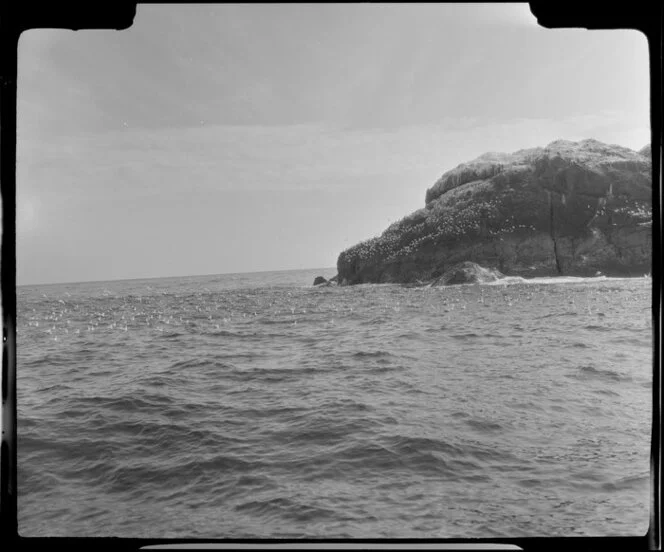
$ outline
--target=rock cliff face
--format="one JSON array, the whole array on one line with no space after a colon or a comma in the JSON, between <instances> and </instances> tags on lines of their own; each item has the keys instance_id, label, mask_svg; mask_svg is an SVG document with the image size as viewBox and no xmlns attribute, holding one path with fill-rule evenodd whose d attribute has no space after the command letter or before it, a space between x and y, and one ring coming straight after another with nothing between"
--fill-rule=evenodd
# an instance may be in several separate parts
<instances>
[{"instance_id":1,"label":"rock cliff face","mask_svg":"<svg viewBox=\"0 0 664 552\"><path fill-rule=\"evenodd\" d=\"M488 153L445 173L426 193L424 207L387 228L381 236L360 243L342 252L337 261L339 283L346 284L373 282L408 283L436 279L459 262L470 261L508 275L533 276L556 275L594 275L599 271L607 275L642 275L651 271L652 179L650 150L646 147L640 152L590 139L579 142L556 141L543 148L526 149L510 154Z\"/></svg>"}]
</instances>

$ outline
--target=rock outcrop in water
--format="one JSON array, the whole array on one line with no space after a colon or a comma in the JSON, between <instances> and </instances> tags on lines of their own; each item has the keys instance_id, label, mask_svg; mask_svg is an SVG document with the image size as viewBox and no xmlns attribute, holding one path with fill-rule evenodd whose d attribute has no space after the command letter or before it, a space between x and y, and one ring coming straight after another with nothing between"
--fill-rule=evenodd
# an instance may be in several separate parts
<instances>
[{"instance_id":1,"label":"rock outcrop in water","mask_svg":"<svg viewBox=\"0 0 664 552\"><path fill-rule=\"evenodd\" d=\"M545 147L523 150L510 154L488 153L447 172L426 192L425 207L386 228L381 236L360 243L342 252L337 261L339 283L346 284L373 282L410 283L438 279L458 263L469 261L507 275L526 276L551 276L560 275L591 276L600 271L606 275L641 275L650 272L652 243L652 167L648 145L640 152L590 139L577 142L558 140Z\"/></svg>"},{"instance_id":2,"label":"rock outcrop in water","mask_svg":"<svg viewBox=\"0 0 664 552\"><path fill-rule=\"evenodd\" d=\"M431 285L449 285L475 283L488 283L496 281L504 276L498 270L487 269L482 267L473 262L465 261L454 266L448 270L439 278L433 281Z\"/></svg>"},{"instance_id":3,"label":"rock outcrop in water","mask_svg":"<svg viewBox=\"0 0 664 552\"><path fill-rule=\"evenodd\" d=\"M318 276L314 279L313 286L320 287L325 287L334 286L338 285L338 275L336 275L328 280L321 276Z\"/></svg>"}]
</instances>

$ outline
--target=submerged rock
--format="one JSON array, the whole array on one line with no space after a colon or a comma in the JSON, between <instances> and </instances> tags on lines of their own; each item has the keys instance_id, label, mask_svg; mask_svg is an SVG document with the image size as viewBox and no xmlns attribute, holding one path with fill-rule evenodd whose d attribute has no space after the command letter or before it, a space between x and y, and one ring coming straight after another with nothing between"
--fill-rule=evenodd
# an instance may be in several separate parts
<instances>
[{"instance_id":1,"label":"submerged rock","mask_svg":"<svg viewBox=\"0 0 664 552\"><path fill-rule=\"evenodd\" d=\"M521 150L511 154L489 153L446 172L426 193L424 207L388 227L381 236L360 243L342 252L337 260L338 278L344 285L371 282L411 283L436 280L457 264L466 261L492 267L509 276L554 276L558 275L593 276L598 270L606 275L640 275L650 272L652 244L652 176L650 150L646 147L639 152L593 140L575 142L558 140L545 147Z\"/></svg>"},{"instance_id":2,"label":"submerged rock","mask_svg":"<svg viewBox=\"0 0 664 552\"><path fill-rule=\"evenodd\" d=\"M473 262L465 261L454 266L448 270L439 278L432 283L432 285L448 285L476 283L480 284L493 282L505 276L497 270L484 268Z\"/></svg>"},{"instance_id":3,"label":"submerged rock","mask_svg":"<svg viewBox=\"0 0 664 552\"><path fill-rule=\"evenodd\" d=\"M315 286L321 287L338 286L338 275L336 275L328 280L321 276L316 277L313 284Z\"/></svg>"}]
</instances>

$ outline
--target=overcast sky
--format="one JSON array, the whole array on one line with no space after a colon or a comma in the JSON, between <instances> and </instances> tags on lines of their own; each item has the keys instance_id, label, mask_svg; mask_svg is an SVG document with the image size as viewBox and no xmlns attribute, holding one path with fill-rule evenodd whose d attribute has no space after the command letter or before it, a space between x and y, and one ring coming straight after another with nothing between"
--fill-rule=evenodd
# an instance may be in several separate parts
<instances>
[{"instance_id":1,"label":"overcast sky","mask_svg":"<svg viewBox=\"0 0 664 552\"><path fill-rule=\"evenodd\" d=\"M133 27L125 31L32 30L20 36L18 64L17 275L19 284L85 281L306 268L333 267L341 250L382 232L388 224L423 206L426 189L444 172L487 151L509 151L545 145L554 140L592 138L637 149L650 142L647 41L638 31L548 30L538 27L526 4L462 5L430 4L200 5L139 5Z\"/></svg>"}]
</instances>

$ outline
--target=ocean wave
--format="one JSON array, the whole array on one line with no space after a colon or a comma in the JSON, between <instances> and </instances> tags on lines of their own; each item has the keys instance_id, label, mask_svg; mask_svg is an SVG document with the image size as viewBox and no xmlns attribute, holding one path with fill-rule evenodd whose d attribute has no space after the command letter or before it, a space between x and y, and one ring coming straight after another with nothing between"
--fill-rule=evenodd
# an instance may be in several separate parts
<instances>
[{"instance_id":1,"label":"ocean wave","mask_svg":"<svg viewBox=\"0 0 664 552\"><path fill-rule=\"evenodd\" d=\"M378 469L386 474L391 473L430 475L441 477L454 475L454 470L450 469L445 459L434 450L418 448L407 443L399 443L393 440L381 438L370 442L354 443L342 450L331 455L331 459L341 471L346 469L361 473L375 474Z\"/></svg>"},{"instance_id":2,"label":"ocean wave","mask_svg":"<svg viewBox=\"0 0 664 552\"><path fill-rule=\"evenodd\" d=\"M320 445L330 448L340 444L346 444L357 439L362 433L369 434L376 428L376 422L369 418L350 417L350 415L332 417L328 414L313 416L309 414L298 421L282 420L283 425L288 423L288 428L271 433L270 438L282 443L301 444L305 446Z\"/></svg>"},{"instance_id":3,"label":"ocean wave","mask_svg":"<svg viewBox=\"0 0 664 552\"><path fill-rule=\"evenodd\" d=\"M221 362L212 358L194 358L192 359L180 360L176 361L169 366L169 370L176 370L200 368L231 369L236 369L233 364L225 362ZM229 357L236 357L239 355L229 355Z\"/></svg>"},{"instance_id":4,"label":"ocean wave","mask_svg":"<svg viewBox=\"0 0 664 552\"><path fill-rule=\"evenodd\" d=\"M589 348L593 348L593 346L594 345L583 342L573 342L569 344L568 343L567 347L576 348L586 349Z\"/></svg>"},{"instance_id":5,"label":"ocean wave","mask_svg":"<svg viewBox=\"0 0 664 552\"><path fill-rule=\"evenodd\" d=\"M609 396L614 397L619 397L620 395L619 393L610 389L600 388L596 388L598 389L593 389L593 392L597 394Z\"/></svg>"},{"instance_id":6,"label":"ocean wave","mask_svg":"<svg viewBox=\"0 0 664 552\"><path fill-rule=\"evenodd\" d=\"M391 321L391 318L387 316L375 316L368 319L361 320L359 323L360 326L381 326L387 322Z\"/></svg>"},{"instance_id":7,"label":"ocean wave","mask_svg":"<svg viewBox=\"0 0 664 552\"><path fill-rule=\"evenodd\" d=\"M225 373L226 378L237 381L249 382L248 381L263 383L277 383L302 379L319 371L315 366L303 366L301 367L284 368L274 367L263 367L241 368L237 367L232 371Z\"/></svg>"},{"instance_id":8,"label":"ocean wave","mask_svg":"<svg viewBox=\"0 0 664 552\"><path fill-rule=\"evenodd\" d=\"M22 467L18 472L18 486L22 488L30 488L34 487L39 489L40 494L49 496L51 491L55 493L67 483L66 479L56 474L42 470L37 470ZM63 513L67 512L68 508L64 507Z\"/></svg>"},{"instance_id":9,"label":"ocean wave","mask_svg":"<svg viewBox=\"0 0 664 552\"><path fill-rule=\"evenodd\" d=\"M91 407L91 412L99 412L104 410L117 411L125 413L133 413L163 407L163 401L170 400L162 395L154 395L148 399L146 394L142 392L141 396L122 396L118 397L108 396L102 396L80 397L72 400L69 402L75 406L79 405Z\"/></svg>"},{"instance_id":10,"label":"ocean wave","mask_svg":"<svg viewBox=\"0 0 664 552\"><path fill-rule=\"evenodd\" d=\"M453 457L461 457L464 453L463 447L451 443L440 439L421 437L415 437L397 434L381 438L381 442L389 449L402 456L406 456L412 453L421 451L441 453Z\"/></svg>"},{"instance_id":11,"label":"ocean wave","mask_svg":"<svg viewBox=\"0 0 664 552\"><path fill-rule=\"evenodd\" d=\"M243 331L221 330L214 330L210 331L202 332L202 335L209 337L226 337L243 340L252 340L260 342L272 339L286 338L289 335L285 333L273 333L258 331ZM292 319L287 324L292 324Z\"/></svg>"},{"instance_id":12,"label":"ocean wave","mask_svg":"<svg viewBox=\"0 0 664 552\"><path fill-rule=\"evenodd\" d=\"M183 333L175 331L170 331L172 332L160 332L160 334L156 337L159 339L176 339L185 336ZM119 344L117 345L124 346L124 344L123 344Z\"/></svg>"},{"instance_id":13,"label":"ocean wave","mask_svg":"<svg viewBox=\"0 0 664 552\"><path fill-rule=\"evenodd\" d=\"M382 350L366 351L361 351L363 350L352 353L352 357L359 358L397 358L393 354L387 351Z\"/></svg>"},{"instance_id":14,"label":"ocean wave","mask_svg":"<svg viewBox=\"0 0 664 552\"><path fill-rule=\"evenodd\" d=\"M630 376L619 373L609 369L598 369L591 365L585 365L578 368L571 373L571 376L583 379L600 379L620 382L633 380Z\"/></svg>"},{"instance_id":15,"label":"ocean wave","mask_svg":"<svg viewBox=\"0 0 664 552\"><path fill-rule=\"evenodd\" d=\"M503 286L528 283L532 281L518 276L506 276L495 281L487 282L480 285L492 286L494 287L497 286Z\"/></svg>"},{"instance_id":16,"label":"ocean wave","mask_svg":"<svg viewBox=\"0 0 664 552\"><path fill-rule=\"evenodd\" d=\"M609 332L614 331L614 329L606 326L602 326L591 324L583 326L583 330L584 329L601 332Z\"/></svg>"},{"instance_id":17,"label":"ocean wave","mask_svg":"<svg viewBox=\"0 0 664 552\"><path fill-rule=\"evenodd\" d=\"M309 504L293 499L281 497L276 497L263 500L252 500L244 502L235 506L235 510L244 514L256 516L267 519L284 519L302 523L306 522L310 523L317 520L325 520L337 517L336 511Z\"/></svg>"},{"instance_id":18,"label":"ocean wave","mask_svg":"<svg viewBox=\"0 0 664 552\"><path fill-rule=\"evenodd\" d=\"M204 459L189 459L183 458L178 462L172 462L165 464L147 460L134 460L128 463L119 465L110 459L97 463L93 468L89 468L88 472L96 473L98 477L93 477L96 483L100 485L106 493L117 493L140 497L145 493L153 489L158 490L174 486L180 487L184 484L189 486L208 485L210 481L214 481L225 474L244 474L259 470L265 465L261 462L249 461L228 454L223 454L209 457ZM190 494L196 491L190 488Z\"/></svg>"},{"instance_id":19,"label":"ocean wave","mask_svg":"<svg viewBox=\"0 0 664 552\"><path fill-rule=\"evenodd\" d=\"M538 320L550 318L567 317L575 317L579 316L579 313L571 311L566 311L568 312L553 313L549 313L536 318Z\"/></svg>"},{"instance_id":20,"label":"ocean wave","mask_svg":"<svg viewBox=\"0 0 664 552\"><path fill-rule=\"evenodd\" d=\"M74 364L78 364L79 360L78 359L74 360L70 355L64 354L44 354L32 359L21 359L20 352L17 361L21 368L28 369L46 367L58 367L63 366L70 367Z\"/></svg>"},{"instance_id":21,"label":"ocean wave","mask_svg":"<svg viewBox=\"0 0 664 552\"><path fill-rule=\"evenodd\" d=\"M499 431L504 429L502 425L496 422L492 422L487 420L483 420L472 418L470 419L466 419L465 422L470 427L483 433L487 432L491 433L492 432Z\"/></svg>"},{"instance_id":22,"label":"ocean wave","mask_svg":"<svg viewBox=\"0 0 664 552\"><path fill-rule=\"evenodd\" d=\"M295 423L299 420L303 420L311 414L311 410L305 406L297 406L281 404L276 404L267 400L260 404L251 403L234 406L229 413L237 424L241 425L267 420L271 422L291 423ZM273 426L268 425L265 430L268 435L274 431Z\"/></svg>"},{"instance_id":23,"label":"ocean wave","mask_svg":"<svg viewBox=\"0 0 664 552\"><path fill-rule=\"evenodd\" d=\"M613 277L601 276L585 277L565 276L543 277L526 278L518 276L506 276L495 281L486 283L481 285L494 286L502 286L520 284L541 284L545 285L560 284L597 283L595 282L628 281L635 279L628 277Z\"/></svg>"},{"instance_id":24,"label":"ocean wave","mask_svg":"<svg viewBox=\"0 0 664 552\"><path fill-rule=\"evenodd\" d=\"M647 489L651 482L648 474L638 475L624 476L613 481L607 481L601 485L601 489L605 491L612 492L628 489Z\"/></svg>"},{"instance_id":25,"label":"ocean wave","mask_svg":"<svg viewBox=\"0 0 664 552\"><path fill-rule=\"evenodd\" d=\"M395 338L397 339L416 340L422 338L421 334L415 331L411 330L412 331L407 331L396 335ZM428 329L425 331L430 331L434 329ZM443 327L440 329L444 329L444 325Z\"/></svg>"},{"instance_id":26,"label":"ocean wave","mask_svg":"<svg viewBox=\"0 0 664 552\"><path fill-rule=\"evenodd\" d=\"M295 312L293 315L285 318L277 318L273 316L271 317L265 317L257 318L256 322L262 325L273 326L273 325L280 326L290 325L295 321L301 322L305 319L295 317Z\"/></svg>"},{"instance_id":27,"label":"ocean wave","mask_svg":"<svg viewBox=\"0 0 664 552\"><path fill-rule=\"evenodd\" d=\"M85 471L89 467L89 463L105 457L109 458L113 456L116 445L109 439L104 440L78 436L72 438L61 434L53 435L47 435L42 432L38 434L20 436L18 440L19 453L23 458L52 465L56 462L60 463L53 473L67 474L66 469Z\"/></svg>"}]
</instances>

